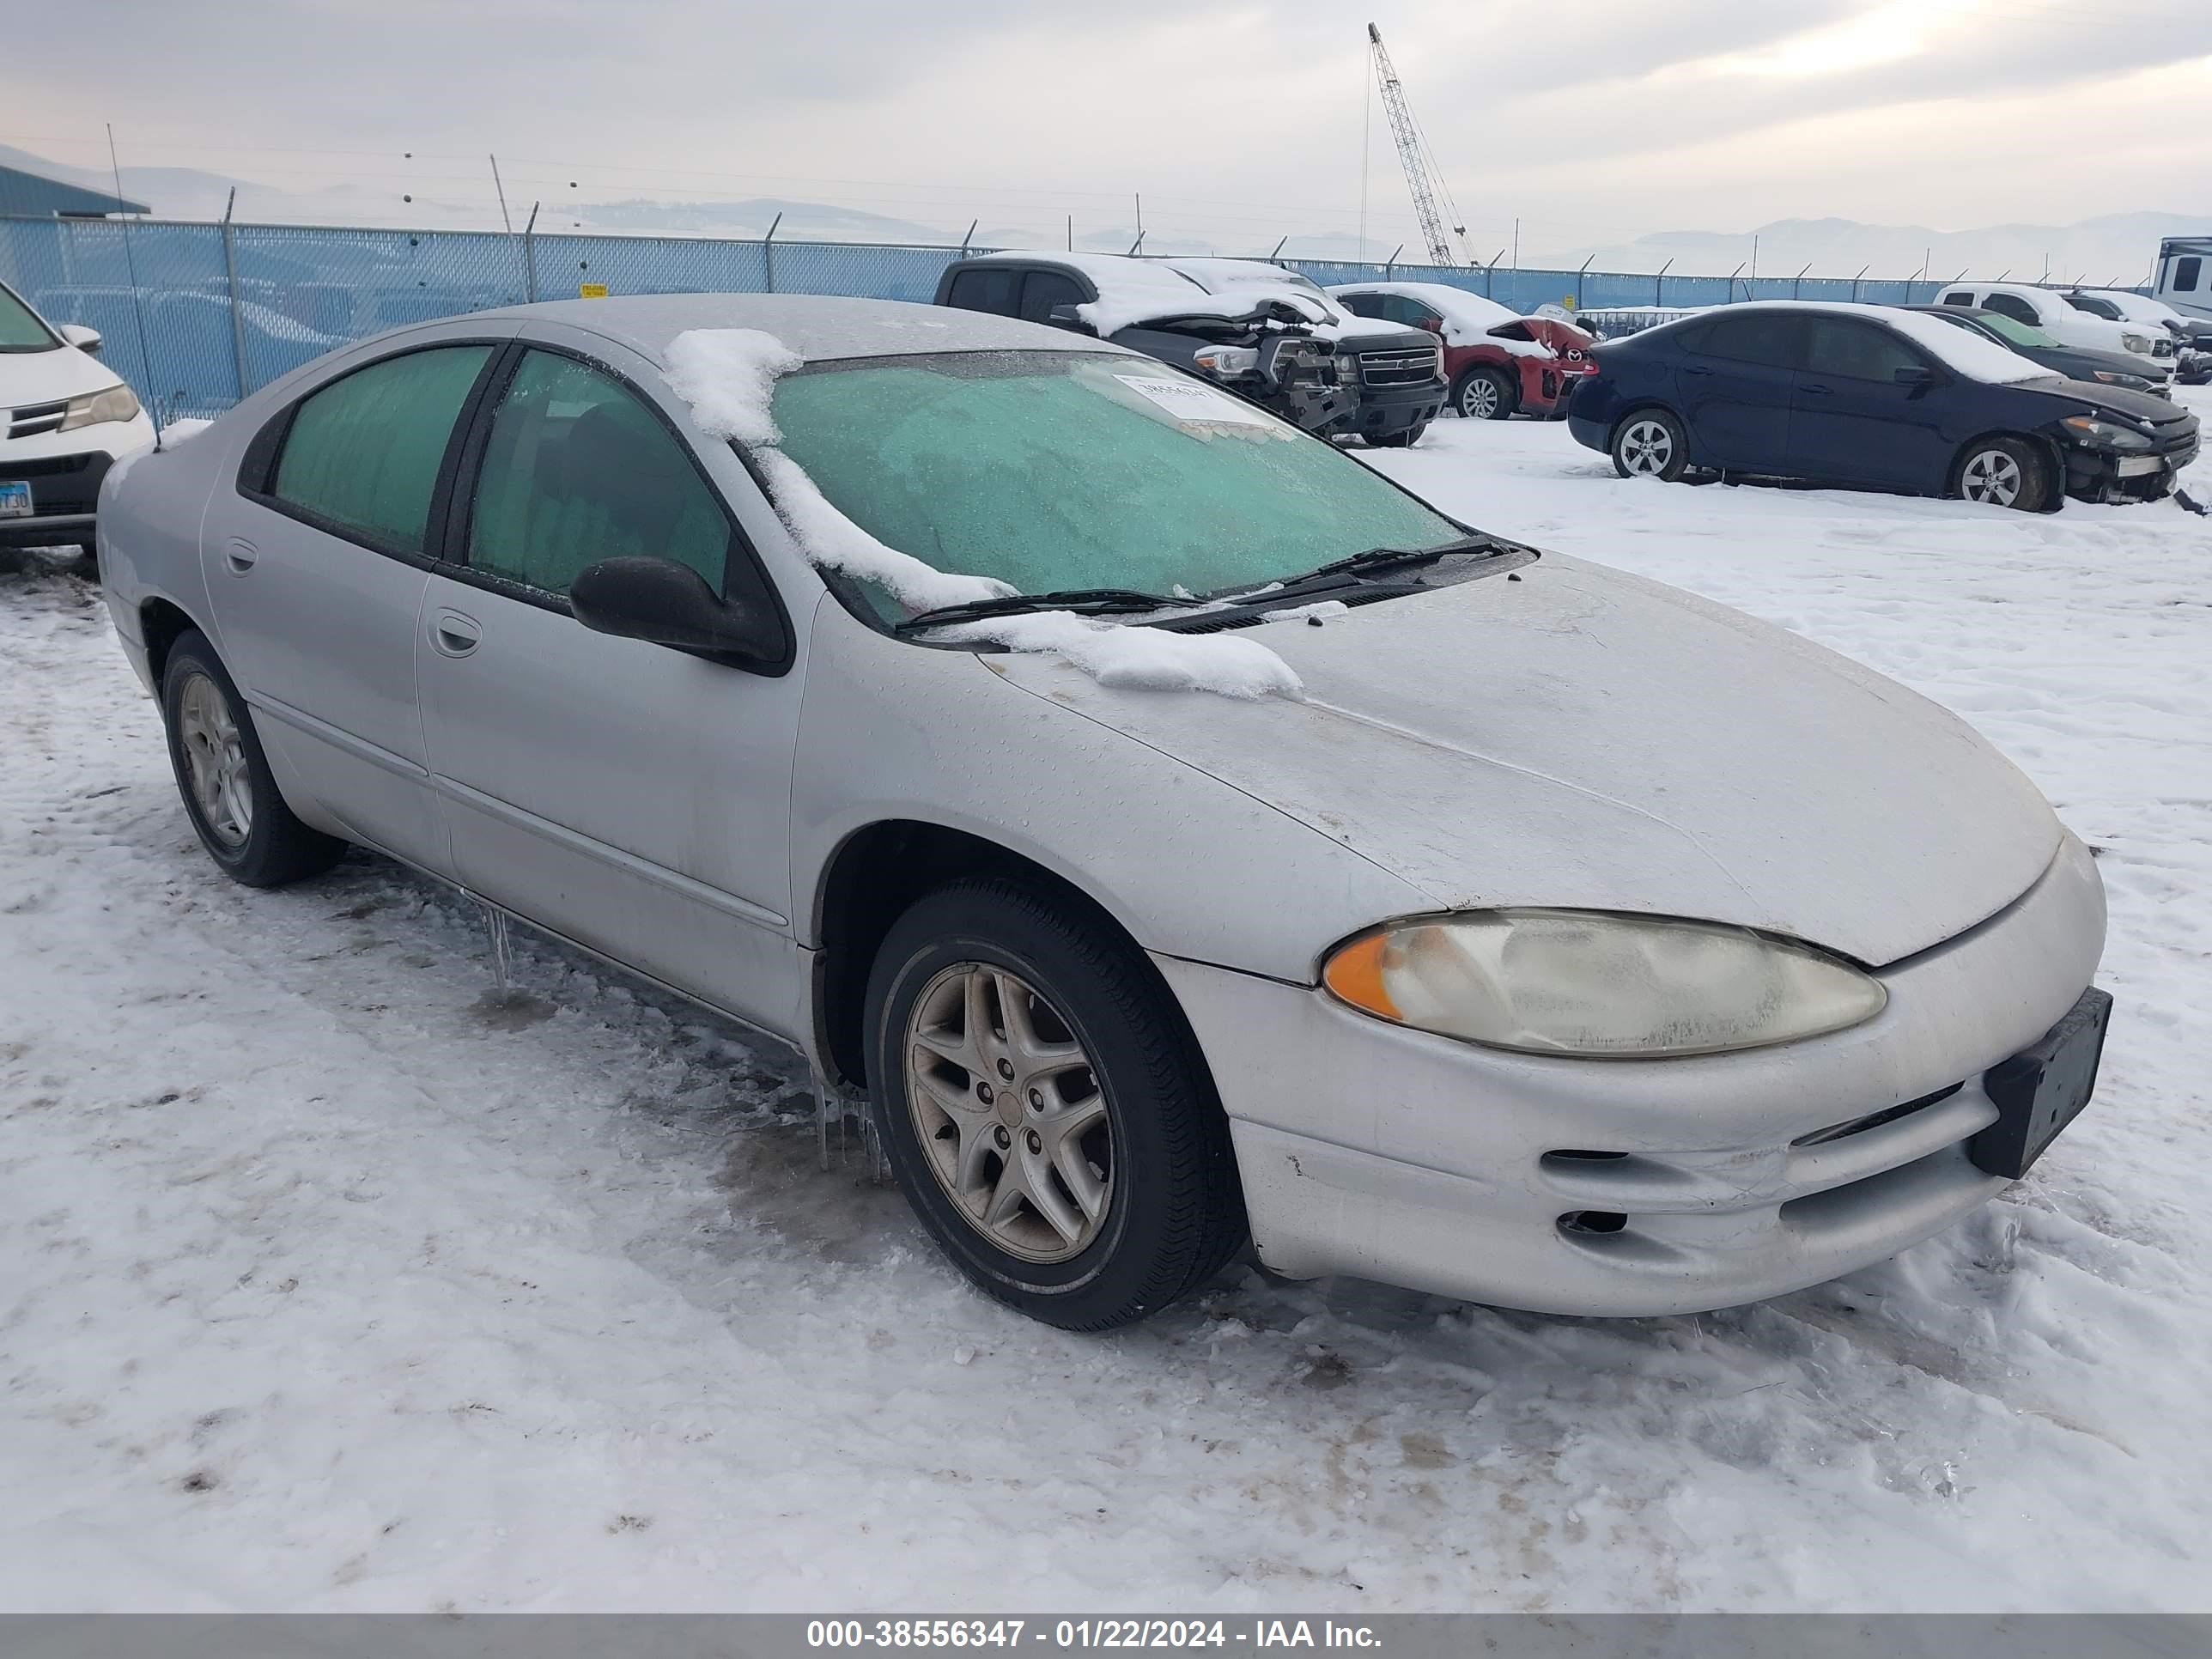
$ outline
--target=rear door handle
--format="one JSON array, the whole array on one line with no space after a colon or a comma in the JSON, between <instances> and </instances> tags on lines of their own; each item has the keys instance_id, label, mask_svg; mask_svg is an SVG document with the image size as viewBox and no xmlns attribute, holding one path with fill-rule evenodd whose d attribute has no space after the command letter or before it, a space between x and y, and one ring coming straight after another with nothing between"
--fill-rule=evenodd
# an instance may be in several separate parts
<instances>
[{"instance_id":1,"label":"rear door handle","mask_svg":"<svg viewBox=\"0 0 2212 1659\"><path fill-rule=\"evenodd\" d=\"M1800 389L1807 394L1825 396L1831 394L1832 388L1824 384L1808 384L1802 386Z\"/></svg>"},{"instance_id":2,"label":"rear door handle","mask_svg":"<svg viewBox=\"0 0 2212 1659\"><path fill-rule=\"evenodd\" d=\"M459 612L449 610L441 610L436 615L433 626L432 641L434 647L443 654L454 658L464 657L472 653L481 641L481 628L474 620Z\"/></svg>"},{"instance_id":3,"label":"rear door handle","mask_svg":"<svg viewBox=\"0 0 2212 1659\"><path fill-rule=\"evenodd\" d=\"M1686 375L1702 377L1710 375L1714 372L1708 368L1692 365L1683 366L1680 372Z\"/></svg>"},{"instance_id":4,"label":"rear door handle","mask_svg":"<svg viewBox=\"0 0 2212 1659\"><path fill-rule=\"evenodd\" d=\"M223 554L226 567L233 575L244 575L252 568L258 557L258 550L250 543L241 538L233 538L227 543Z\"/></svg>"}]
</instances>

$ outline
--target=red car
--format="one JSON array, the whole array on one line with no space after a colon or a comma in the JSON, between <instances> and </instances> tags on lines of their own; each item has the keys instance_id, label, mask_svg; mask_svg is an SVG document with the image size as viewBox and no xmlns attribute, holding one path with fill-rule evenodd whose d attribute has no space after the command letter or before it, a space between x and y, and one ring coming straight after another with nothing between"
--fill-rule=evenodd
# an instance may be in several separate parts
<instances>
[{"instance_id":1,"label":"red car","mask_svg":"<svg viewBox=\"0 0 2212 1659\"><path fill-rule=\"evenodd\" d=\"M1327 291L1340 306L1357 315L1409 325L1440 335L1444 343L1444 369L1449 387L1447 406L1470 418L1504 419L1517 412L1544 419L1564 418L1574 386L1596 369L1590 355L1595 337L1569 322L1546 316L1523 316L1482 296L1443 283L1382 283L1335 286Z\"/></svg>"}]
</instances>

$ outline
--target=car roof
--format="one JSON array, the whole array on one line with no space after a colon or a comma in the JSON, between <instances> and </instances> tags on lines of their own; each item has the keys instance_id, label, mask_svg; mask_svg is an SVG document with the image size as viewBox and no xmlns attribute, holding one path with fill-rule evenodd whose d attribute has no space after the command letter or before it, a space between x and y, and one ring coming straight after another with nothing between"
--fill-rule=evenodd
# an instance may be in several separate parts
<instances>
[{"instance_id":1,"label":"car roof","mask_svg":"<svg viewBox=\"0 0 2212 1659\"><path fill-rule=\"evenodd\" d=\"M771 334L807 362L1018 349L1119 353L1124 349L1060 329L981 313L903 301L795 295L685 294L567 300L506 307L475 314L477 319L562 323L595 332L665 365L668 345L679 335L695 330L752 329Z\"/></svg>"},{"instance_id":2,"label":"car roof","mask_svg":"<svg viewBox=\"0 0 2212 1659\"><path fill-rule=\"evenodd\" d=\"M1042 250L1004 249L972 256L963 264L1013 264L1054 266L1080 272L1103 295L1145 289L1188 296L1207 292L1203 283L1162 260L1103 253Z\"/></svg>"}]
</instances>

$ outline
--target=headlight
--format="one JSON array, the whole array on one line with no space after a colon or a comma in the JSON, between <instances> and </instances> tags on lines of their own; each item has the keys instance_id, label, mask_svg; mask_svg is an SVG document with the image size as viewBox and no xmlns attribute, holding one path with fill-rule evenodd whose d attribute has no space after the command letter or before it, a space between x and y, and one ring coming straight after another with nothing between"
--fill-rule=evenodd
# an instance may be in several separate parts
<instances>
[{"instance_id":1,"label":"headlight","mask_svg":"<svg viewBox=\"0 0 2212 1659\"><path fill-rule=\"evenodd\" d=\"M2111 371L2093 371L2094 379L2100 382L2136 390L2148 390L2152 383L2145 378L2124 373Z\"/></svg>"},{"instance_id":2,"label":"headlight","mask_svg":"<svg viewBox=\"0 0 2212 1659\"><path fill-rule=\"evenodd\" d=\"M1323 983L1335 997L1377 1018L1431 1033L1524 1053L1623 1058L1672 1057L1750 1048L1835 1031L1869 1019L1887 1005L1886 988L1862 969L1802 944L1723 924L1576 910L1524 908L1470 913L1390 924L1338 947L1323 967Z\"/></svg>"},{"instance_id":3,"label":"headlight","mask_svg":"<svg viewBox=\"0 0 2212 1659\"><path fill-rule=\"evenodd\" d=\"M2152 349L2151 342L2147 336L2136 333L2124 333L2122 343L2124 349L2134 353L2148 355Z\"/></svg>"},{"instance_id":4,"label":"headlight","mask_svg":"<svg viewBox=\"0 0 2212 1659\"><path fill-rule=\"evenodd\" d=\"M2064 418L2062 423L2078 441L2119 451L2138 451L2151 448L2152 439L2134 428L2087 416L2075 416Z\"/></svg>"},{"instance_id":5,"label":"headlight","mask_svg":"<svg viewBox=\"0 0 2212 1659\"><path fill-rule=\"evenodd\" d=\"M119 384L98 392L70 398L64 416L57 430L64 431L96 424L131 420L140 413L140 402L128 387Z\"/></svg>"},{"instance_id":6,"label":"headlight","mask_svg":"<svg viewBox=\"0 0 2212 1659\"><path fill-rule=\"evenodd\" d=\"M1253 348L1222 346L1210 349L1196 356L1193 361L1198 368L1212 374L1226 376L1249 373L1257 368L1259 351Z\"/></svg>"}]
</instances>

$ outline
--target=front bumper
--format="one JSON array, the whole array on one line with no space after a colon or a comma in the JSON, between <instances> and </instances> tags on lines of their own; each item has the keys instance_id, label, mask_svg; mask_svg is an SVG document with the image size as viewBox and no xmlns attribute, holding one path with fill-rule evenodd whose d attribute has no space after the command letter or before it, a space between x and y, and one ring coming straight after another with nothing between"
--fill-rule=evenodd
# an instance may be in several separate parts
<instances>
[{"instance_id":1,"label":"front bumper","mask_svg":"<svg viewBox=\"0 0 2212 1659\"><path fill-rule=\"evenodd\" d=\"M1547 364L1540 372L1533 392L1524 391L1522 411L1536 418L1555 419L1566 417L1572 396L1580 383L1595 374L1595 365L1571 364L1555 367Z\"/></svg>"},{"instance_id":2,"label":"front bumper","mask_svg":"<svg viewBox=\"0 0 2212 1659\"><path fill-rule=\"evenodd\" d=\"M1169 958L1156 958L1192 1021L1229 1114L1255 1246L1269 1268L1293 1278L1343 1273L1497 1305L1582 1316L1657 1316L1736 1305L1825 1280L1893 1254L1973 1210L2008 1183L1972 1166L1966 1144L1998 1115L1980 1082L1988 1068L2036 1042L2074 1006L2094 974L2104 939L2104 891L2085 848L2069 835L2043 878L2009 908L1956 939L1881 972L1892 996L1881 1015L1846 1032L1741 1054L1658 1061L1558 1060L1489 1050L1391 1026L1340 1006L1318 990Z\"/></svg>"},{"instance_id":3,"label":"front bumper","mask_svg":"<svg viewBox=\"0 0 2212 1659\"><path fill-rule=\"evenodd\" d=\"M2098 448L2069 447L2065 450L2066 494L2077 499L2104 502L2154 500L2162 497L2174 487L2179 472L2197 459L2199 441L2194 431L2185 438L2149 453L2125 453Z\"/></svg>"},{"instance_id":4,"label":"front bumper","mask_svg":"<svg viewBox=\"0 0 2212 1659\"><path fill-rule=\"evenodd\" d=\"M143 413L130 422L115 422L15 441L0 440L0 481L27 483L34 509L30 516L0 517L0 546L93 545L98 496L102 481L118 456L154 441L153 425Z\"/></svg>"}]
</instances>

